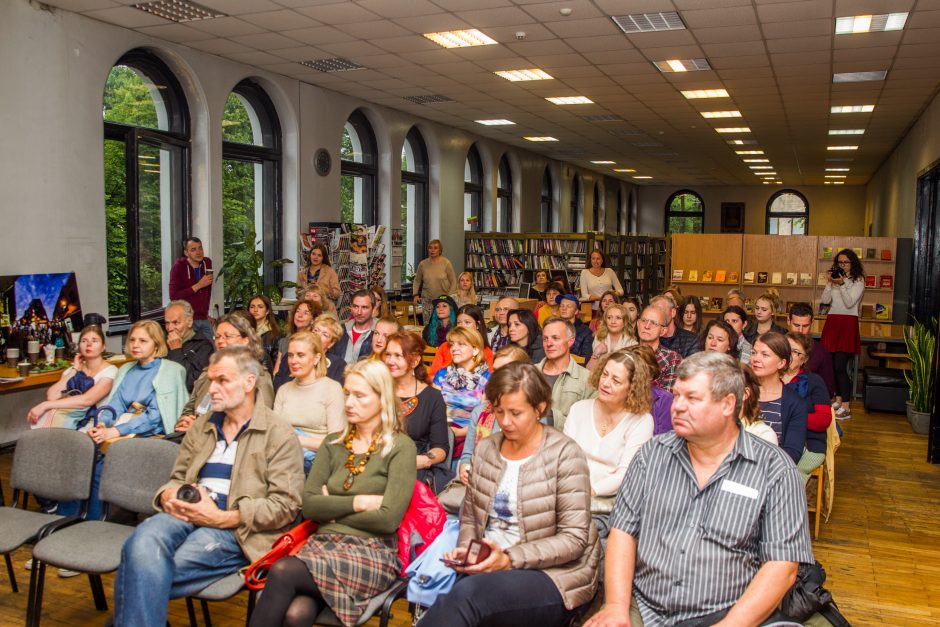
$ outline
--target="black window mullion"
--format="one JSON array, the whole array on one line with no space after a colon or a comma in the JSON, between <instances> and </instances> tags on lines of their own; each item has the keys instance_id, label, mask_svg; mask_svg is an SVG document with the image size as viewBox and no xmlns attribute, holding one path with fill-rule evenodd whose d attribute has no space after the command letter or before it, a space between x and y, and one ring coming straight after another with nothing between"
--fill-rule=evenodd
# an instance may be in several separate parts
<instances>
[{"instance_id":1,"label":"black window mullion","mask_svg":"<svg viewBox=\"0 0 940 627\"><path fill-rule=\"evenodd\" d=\"M129 298L128 299L130 320L139 320L141 312L140 295L139 288L140 284L139 251L139 171L138 167L139 151L138 133L132 130L126 134L125 171L127 214L127 274Z\"/></svg>"}]
</instances>

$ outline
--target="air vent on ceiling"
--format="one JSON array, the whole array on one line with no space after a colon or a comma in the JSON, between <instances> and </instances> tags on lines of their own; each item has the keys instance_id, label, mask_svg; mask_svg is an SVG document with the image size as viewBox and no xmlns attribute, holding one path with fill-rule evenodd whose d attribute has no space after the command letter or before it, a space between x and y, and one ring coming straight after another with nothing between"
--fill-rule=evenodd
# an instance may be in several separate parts
<instances>
[{"instance_id":1,"label":"air vent on ceiling","mask_svg":"<svg viewBox=\"0 0 940 627\"><path fill-rule=\"evenodd\" d=\"M185 0L157 0L150 2L131 5L137 9L178 23L197 21L227 16L226 14L207 7Z\"/></svg>"},{"instance_id":2,"label":"air vent on ceiling","mask_svg":"<svg viewBox=\"0 0 940 627\"><path fill-rule=\"evenodd\" d=\"M588 122L619 122L624 121L623 118L617 115L609 114L597 114L591 115L582 116L582 119Z\"/></svg>"},{"instance_id":3,"label":"air vent on ceiling","mask_svg":"<svg viewBox=\"0 0 940 627\"><path fill-rule=\"evenodd\" d=\"M861 82L870 81L878 81L885 80L887 72L886 70L882 70L878 71L865 71L855 72L837 73L833 74L833 83Z\"/></svg>"},{"instance_id":4,"label":"air vent on ceiling","mask_svg":"<svg viewBox=\"0 0 940 627\"><path fill-rule=\"evenodd\" d=\"M420 95L403 97L404 99L419 105L445 103L451 103L456 102L451 98L444 95L436 94L438 95Z\"/></svg>"},{"instance_id":5,"label":"air vent on ceiling","mask_svg":"<svg viewBox=\"0 0 940 627\"><path fill-rule=\"evenodd\" d=\"M681 30L686 28L677 12L656 12L652 13L632 14L620 16L612 16L612 19L625 34L630 34L642 32L651 32L677 30Z\"/></svg>"},{"instance_id":6,"label":"air vent on ceiling","mask_svg":"<svg viewBox=\"0 0 940 627\"><path fill-rule=\"evenodd\" d=\"M643 136L644 132L640 130L631 128L625 129L612 129L608 131L612 135L620 137L632 137Z\"/></svg>"},{"instance_id":7,"label":"air vent on ceiling","mask_svg":"<svg viewBox=\"0 0 940 627\"><path fill-rule=\"evenodd\" d=\"M366 67L344 58L325 58L321 59L303 61L302 65L315 69L319 71L329 73L350 71L362 69Z\"/></svg>"},{"instance_id":8,"label":"air vent on ceiling","mask_svg":"<svg viewBox=\"0 0 940 627\"><path fill-rule=\"evenodd\" d=\"M710 70L711 68L707 60L703 58L697 58L693 59L680 59L660 61L654 62L655 66L662 72L676 72L697 71Z\"/></svg>"}]
</instances>

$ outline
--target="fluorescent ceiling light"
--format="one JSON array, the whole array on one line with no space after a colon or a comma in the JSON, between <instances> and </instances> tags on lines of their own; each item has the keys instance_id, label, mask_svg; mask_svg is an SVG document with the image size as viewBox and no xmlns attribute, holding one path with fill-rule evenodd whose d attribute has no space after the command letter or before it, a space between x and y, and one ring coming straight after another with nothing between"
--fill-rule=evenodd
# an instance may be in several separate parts
<instances>
[{"instance_id":1,"label":"fluorescent ceiling light","mask_svg":"<svg viewBox=\"0 0 940 627\"><path fill-rule=\"evenodd\" d=\"M714 129L719 133L748 133L752 130L748 127L721 127Z\"/></svg>"},{"instance_id":2,"label":"fluorescent ceiling light","mask_svg":"<svg viewBox=\"0 0 940 627\"><path fill-rule=\"evenodd\" d=\"M495 74L503 78L513 82L525 81L546 80L554 79L553 77L543 70L536 68L531 69L496 71Z\"/></svg>"},{"instance_id":3,"label":"fluorescent ceiling light","mask_svg":"<svg viewBox=\"0 0 940 627\"><path fill-rule=\"evenodd\" d=\"M595 164L602 165L600 164L606 165L613 164L617 163L615 161L607 160L593 160L589 163Z\"/></svg>"},{"instance_id":4,"label":"fluorescent ceiling light","mask_svg":"<svg viewBox=\"0 0 940 627\"><path fill-rule=\"evenodd\" d=\"M769 163L769 159L763 158L753 158L749 159L743 159L744 164L745 163Z\"/></svg>"},{"instance_id":5,"label":"fluorescent ceiling light","mask_svg":"<svg viewBox=\"0 0 940 627\"><path fill-rule=\"evenodd\" d=\"M721 98L730 97L726 89L704 89L702 90L691 90L681 91L681 94L687 99Z\"/></svg>"},{"instance_id":6,"label":"fluorescent ceiling light","mask_svg":"<svg viewBox=\"0 0 940 627\"><path fill-rule=\"evenodd\" d=\"M825 168L825 171L830 172L849 172L851 168Z\"/></svg>"},{"instance_id":7,"label":"fluorescent ceiling light","mask_svg":"<svg viewBox=\"0 0 940 627\"><path fill-rule=\"evenodd\" d=\"M761 150L736 150L735 153L739 155L763 155L765 151ZM733 141L739 141L738 139Z\"/></svg>"},{"instance_id":8,"label":"fluorescent ceiling light","mask_svg":"<svg viewBox=\"0 0 940 627\"><path fill-rule=\"evenodd\" d=\"M623 173L632 173L636 172L636 170L631 168L616 168L618 169L613 169L614 172Z\"/></svg>"},{"instance_id":9,"label":"fluorescent ceiling light","mask_svg":"<svg viewBox=\"0 0 940 627\"><path fill-rule=\"evenodd\" d=\"M593 104L593 101L586 97L580 96L568 96L564 97L547 97L546 100L554 104L559 105L591 104Z\"/></svg>"},{"instance_id":10,"label":"fluorescent ceiling light","mask_svg":"<svg viewBox=\"0 0 940 627\"><path fill-rule=\"evenodd\" d=\"M763 177L769 175L774 176L778 175L776 171L754 171L752 173L758 176L762 176Z\"/></svg>"},{"instance_id":11,"label":"fluorescent ceiling light","mask_svg":"<svg viewBox=\"0 0 940 627\"><path fill-rule=\"evenodd\" d=\"M636 176L632 177L633 179L640 180L645 180L654 178L651 176L643 175L641 176Z\"/></svg>"},{"instance_id":12,"label":"fluorescent ceiling light","mask_svg":"<svg viewBox=\"0 0 940 627\"><path fill-rule=\"evenodd\" d=\"M550 136L526 136L522 138L531 142L554 142L559 140L555 138Z\"/></svg>"},{"instance_id":13,"label":"fluorescent ceiling light","mask_svg":"<svg viewBox=\"0 0 940 627\"><path fill-rule=\"evenodd\" d=\"M847 177L847 175L825 175L824 178L831 179L843 179Z\"/></svg>"},{"instance_id":14,"label":"fluorescent ceiling light","mask_svg":"<svg viewBox=\"0 0 940 627\"><path fill-rule=\"evenodd\" d=\"M485 120L475 120L475 122L479 124L488 126L507 125L514 125L515 123L509 120L503 119L489 119Z\"/></svg>"},{"instance_id":15,"label":"fluorescent ceiling light","mask_svg":"<svg viewBox=\"0 0 940 627\"><path fill-rule=\"evenodd\" d=\"M662 72L680 72L710 70L711 67L706 59L702 58L697 59L674 59L654 62L654 65Z\"/></svg>"},{"instance_id":16,"label":"fluorescent ceiling light","mask_svg":"<svg viewBox=\"0 0 940 627\"><path fill-rule=\"evenodd\" d=\"M198 21L226 16L224 13L186 0L156 0L151 2L132 4L134 8L168 20L180 23Z\"/></svg>"},{"instance_id":17,"label":"fluorescent ceiling light","mask_svg":"<svg viewBox=\"0 0 940 627\"><path fill-rule=\"evenodd\" d=\"M896 31L904 28L908 16L907 12L874 15L865 15L836 17L835 34L853 34L873 32Z\"/></svg>"},{"instance_id":18,"label":"fluorescent ceiling light","mask_svg":"<svg viewBox=\"0 0 940 627\"><path fill-rule=\"evenodd\" d=\"M830 129L828 132L829 135L861 135L865 133L865 129Z\"/></svg>"},{"instance_id":19,"label":"fluorescent ceiling light","mask_svg":"<svg viewBox=\"0 0 940 627\"><path fill-rule=\"evenodd\" d=\"M844 183L844 181L832 181L832 184L835 185L843 185Z\"/></svg>"},{"instance_id":20,"label":"fluorescent ceiling light","mask_svg":"<svg viewBox=\"0 0 940 627\"><path fill-rule=\"evenodd\" d=\"M424 33L423 36L445 48L454 48L496 44L497 42L488 36L476 29L463 30L429 33Z\"/></svg>"},{"instance_id":21,"label":"fluorescent ceiling light","mask_svg":"<svg viewBox=\"0 0 940 627\"><path fill-rule=\"evenodd\" d=\"M677 12L656 12L652 13L631 14L620 16L612 16L611 20L626 34L645 32L654 32L676 30L685 30L685 26Z\"/></svg>"},{"instance_id":22,"label":"fluorescent ceiling light","mask_svg":"<svg viewBox=\"0 0 940 627\"><path fill-rule=\"evenodd\" d=\"M701 112L702 116L707 119L718 118L738 118L742 117L741 111L733 110L727 110L723 111L711 111Z\"/></svg>"},{"instance_id":23,"label":"fluorescent ceiling light","mask_svg":"<svg viewBox=\"0 0 940 627\"><path fill-rule=\"evenodd\" d=\"M772 170L774 166L766 165L750 165L749 168L755 170Z\"/></svg>"},{"instance_id":24,"label":"fluorescent ceiling light","mask_svg":"<svg viewBox=\"0 0 940 627\"><path fill-rule=\"evenodd\" d=\"M838 145L836 146L827 146L827 150L832 151L849 151L858 149L858 145Z\"/></svg>"},{"instance_id":25,"label":"fluorescent ceiling light","mask_svg":"<svg viewBox=\"0 0 940 627\"><path fill-rule=\"evenodd\" d=\"M888 70L880 70L876 71L865 71L855 72L833 73L833 83L848 83L855 82L878 81L884 80Z\"/></svg>"},{"instance_id":26,"label":"fluorescent ceiling light","mask_svg":"<svg viewBox=\"0 0 940 627\"><path fill-rule=\"evenodd\" d=\"M857 113L872 112L875 106L876 105L846 105L842 106L831 106L831 113Z\"/></svg>"}]
</instances>

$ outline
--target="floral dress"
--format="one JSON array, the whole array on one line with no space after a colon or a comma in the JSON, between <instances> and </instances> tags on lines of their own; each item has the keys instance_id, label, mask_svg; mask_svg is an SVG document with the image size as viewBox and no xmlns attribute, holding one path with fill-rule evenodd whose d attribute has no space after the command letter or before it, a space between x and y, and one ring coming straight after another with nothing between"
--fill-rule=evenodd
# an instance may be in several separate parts
<instances>
[{"instance_id":1,"label":"floral dress","mask_svg":"<svg viewBox=\"0 0 940 627\"><path fill-rule=\"evenodd\" d=\"M453 427L464 428L470 426L470 417L472 410L483 402L485 388L490 376L490 372L485 361L472 371L468 371L452 364L437 372L432 384L440 390L447 408L448 423ZM465 436L457 436L455 440L453 459L458 459L463 448Z\"/></svg>"}]
</instances>

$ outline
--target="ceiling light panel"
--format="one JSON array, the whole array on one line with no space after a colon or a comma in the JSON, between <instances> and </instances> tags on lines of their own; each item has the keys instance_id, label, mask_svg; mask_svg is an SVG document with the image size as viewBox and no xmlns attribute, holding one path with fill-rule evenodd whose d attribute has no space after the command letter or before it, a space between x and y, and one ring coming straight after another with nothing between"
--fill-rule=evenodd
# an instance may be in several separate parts
<instances>
[{"instance_id":1,"label":"ceiling light panel","mask_svg":"<svg viewBox=\"0 0 940 627\"><path fill-rule=\"evenodd\" d=\"M765 151L761 150L735 150L736 154L741 155L763 155Z\"/></svg>"},{"instance_id":2,"label":"ceiling light panel","mask_svg":"<svg viewBox=\"0 0 940 627\"><path fill-rule=\"evenodd\" d=\"M830 172L849 172L851 168L825 168L825 171Z\"/></svg>"},{"instance_id":3,"label":"ceiling light panel","mask_svg":"<svg viewBox=\"0 0 940 627\"><path fill-rule=\"evenodd\" d=\"M198 21L226 16L226 14L204 6L185 0L157 0L152 2L140 3L132 5L136 9L161 17L168 20L180 23Z\"/></svg>"},{"instance_id":4,"label":"ceiling light panel","mask_svg":"<svg viewBox=\"0 0 940 627\"><path fill-rule=\"evenodd\" d=\"M506 119L488 119L486 120L475 120L476 123L487 126L513 125L516 123Z\"/></svg>"},{"instance_id":5,"label":"ceiling light panel","mask_svg":"<svg viewBox=\"0 0 940 627\"><path fill-rule=\"evenodd\" d=\"M635 169L629 168L616 168L612 171L619 173L635 173L636 171Z\"/></svg>"},{"instance_id":6,"label":"ceiling light panel","mask_svg":"<svg viewBox=\"0 0 940 627\"><path fill-rule=\"evenodd\" d=\"M428 33L424 33L423 36L437 44L445 48L455 48L497 44L497 42L488 36L476 29L469 30L463 30Z\"/></svg>"},{"instance_id":7,"label":"ceiling light panel","mask_svg":"<svg viewBox=\"0 0 940 627\"><path fill-rule=\"evenodd\" d=\"M909 14L904 12L885 14L836 17L835 34L853 34L902 30L905 25Z\"/></svg>"},{"instance_id":8,"label":"ceiling light panel","mask_svg":"<svg viewBox=\"0 0 940 627\"><path fill-rule=\"evenodd\" d=\"M742 117L741 112L736 110L727 110L723 111L711 111L701 112L702 116L707 119L722 118L738 118Z\"/></svg>"},{"instance_id":9,"label":"ceiling light panel","mask_svg":"<svg viewBox=\"0 0 940 627\"><path fill-rule=\"evenodd\" d=\"M600 165L611 165L616 163L615 161L607 160L593 160L589 163Z\"/></svg>"},{"instance_id":10,"label":"ceiling light panel","mask_svg":"<svg viewBox=\"0 0 940 627\"><path fill-rule=\"evenodd\" d=\"M702 90L689 90L681 91L682 95L687 99L725 98L730 97L726 89L704 89Z\"/></svg>"},{"instance_id":11,"label":"ceiling light panel","mask_svg":"<svg viewBox=\"0 0 940 627\"><path fill-rule=\"evenodd\" d=\"M651 176L645 175L641 175L643 176L636 176L632 177L633 179L640 180L646 180L654 178Z\"/></svg>"},{"instance_id":12,"label":"ceiling light panel","mask_svg":"<svg viewBox=\"0 0 940 627\"><path fill-rule=\"evenodd\" d=\"M773 170L773 166L767 165L750 165L749 168L753 170Z\"/></svg>"},{"instance_id":13,"label":"ceiling light panel","mask_svg":"<svg viewBox=\"0 0 940 627\"><path fill-rule=\"evenodd\" d=\"M682 30L686 28L677 12L656 12L652 13L632 14L620 16L612 16L611 20L626 34L678 30Z\"/></svg>"},{"instance_id":14,"label":"ceiling light panel","mask_svg":"<svg viewBox=\"0 0 940 627\"><path fill-rule=\"evenodd\" d=\"M315 69L319 71L329 73L350 71L364 69L364 66L347 59L338 58L329 58L303 61L302 65Z\"/></svg>"},{"instance_id":15,"label":"ceiling light panel","mask_svg":"<svg viewBox=\"0 0 940 627\"><path fill-rule=\"evenodd\" d=\"M554 104L559 105L593 104L593 101L586 97L580 96L566 96L564 97L547 97L546 100Z\"/></svg>"},{"instance_id":16,"label":"ceiling light panel","mask_svg":"<svg viewBox=\"0 0 940 627\"><path fill-rule=\"evenodd\" d=\"M514 82L526 81L549 80L555 78L543 70L536 68L531 69L496 71L495 74L507 80Z\"/></svg>"},{"instance_id":17,"label":"ceiling light panel","mask_svg":"<svg viewBox=\"0 0 940 627\"><path fill-rule=\"evenodd\" d=\"M750 158L746 159L742 159L744 163L769 163L769 159L763 158Z\"/></svg>"},{"instance_id":18,"label":"ceiling light panel","mask_svg":"<svg viewBox=\"0 0 940 627\"><path fill-rule=\"evenodd\" d=\"M827 151L850 151L859 149L857 145L837 145L833 146L827 146Z\"/></svg>"},{"instance_id":19,"label":"ceiling light panel","mask_svg":"<svg viewBox=\"0 0 940 627\"><path fill-rule=\"evenodd\" d=\"M555 142L559 140L555 138L550 136L526 136L522 138L531 142Z\"/></svg>"},{"instance_id":20,"label":"ceiling light panel","mask_svg":"<svg viewBox=\"0 0 940 627\"><path fill-rule=\"evenodd\" d=\"M876 71L863 71L857 72L833 73L833 83L850 83L857 82L880 81L885 79L888 70L880 70Z\"/></svg>"},{"instance_id":21,"label":"ceiling light panel","mask_svg":"<svg viewBox=\"0 0 940 627\"><path fill-rule=\"evenodd\" d=\"M853 105L831 106L831 113L865 113L872 112L875 106L870 104L868 105Z\"/></svg>"},{"instance_id":22,"label":"ceiling light panel","mask_svg":"<svg viewBox=\"0 0 940 627\"><path fill-rule=\"evenodd\" d=\"M863 129L830 129L828 132L829 135L863 135L866 131Z\"/></svg>"},{"instance_id":23,"label":"ceiling light panel","mask_svg":"<svg viewBox=\"0 0 940 627\"><path fill-rule=\"evenodd\" d=\"M847 175L825 175L824 178L829 179L842 179L846 178Z\"/></svg>"},{"instance_id":24,"label":"ceiling light panel","mask_svg":"<svg viewBox=\"0 0 940 627\"><path fill-rule=\"evenodd\" d=\"M678 59L659 61L653 63L660 71L665 73L674 72L702 71L712 69L706 59L702 58L696 59Z\"/></svg>"},{"instance_id":25,"label":"ceiling light panel","mask_svg":"<svg viewBox=\"0 0 940 627\"><path fill-rule=\"evenodd\" d=\"M748 127L719 127L714 130L719 133L748 133L752 130Z\"/></svg>"}]
</instances>

